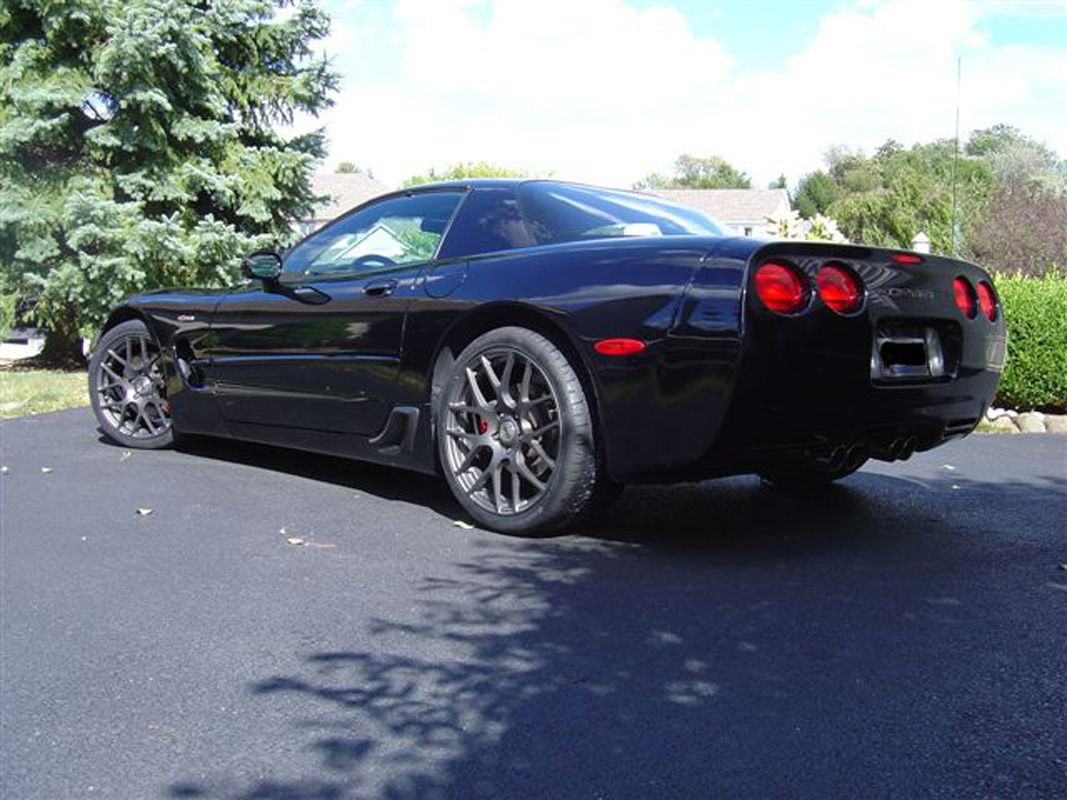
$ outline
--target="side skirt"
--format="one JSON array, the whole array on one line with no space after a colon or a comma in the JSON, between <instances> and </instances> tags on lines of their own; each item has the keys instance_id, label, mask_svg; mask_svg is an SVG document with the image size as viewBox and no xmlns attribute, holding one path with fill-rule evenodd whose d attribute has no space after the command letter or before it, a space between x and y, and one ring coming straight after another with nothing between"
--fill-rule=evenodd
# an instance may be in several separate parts
<instances>
[{"instance_id":1,"label":"side skirt","mask_svg":"<svg viewBox=\"0 0 1067 800\"><path fill-rule=\"evenodd\" d=\"M229 422L228 426L236 439L349 458L430 474L436 473L427 420L429 415L426 407L396 407L390 414L382 431L372 438L351 434L250 423Z\"/></svg>"}]
</instances>

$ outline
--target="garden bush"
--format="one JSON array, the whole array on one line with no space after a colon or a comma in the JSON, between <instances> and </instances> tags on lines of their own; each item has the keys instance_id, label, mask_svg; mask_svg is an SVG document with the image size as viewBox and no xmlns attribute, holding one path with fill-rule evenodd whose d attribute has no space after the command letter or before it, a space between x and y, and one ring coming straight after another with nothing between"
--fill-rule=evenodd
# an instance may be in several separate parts
<instances>
[{"instance_id":1,"label":"garden bush","mask_svg":"<svg viewBox=\"0 0 1067 800\"><path fill-rule=\"evenodd\" d=\"M995 284L1005 316L1008 333L1008 357L996 400L996 406L1059 412L1067 411L1067 277L1053 273L1039 278L1002 274L995 277Z\"/></svg>"}]
</instances>

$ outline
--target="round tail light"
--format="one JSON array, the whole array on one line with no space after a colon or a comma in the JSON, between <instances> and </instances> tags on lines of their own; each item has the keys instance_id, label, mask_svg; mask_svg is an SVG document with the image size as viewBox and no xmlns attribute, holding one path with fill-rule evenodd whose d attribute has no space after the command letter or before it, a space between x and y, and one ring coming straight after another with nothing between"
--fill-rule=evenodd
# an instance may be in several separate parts
<instances>
[{"instance_id":1,"label":"round tail light","mask_svg":"<svg viewBox=\"0 0 1067 800\"><path fill-rule=\"evenodd\" d=\"M767 308L777 313L790 314L800 311L807 303L806 283L794 268L779 262L770 261L760 265L755 274L755 286L757 294Z\"/></svg>"},{"instance_id":2,"label":"round tail light","mask_svg":"<svg viewBox=\"0 0 1067 800\"><path fill-rule=\"evenodd\" d=\"M820 295L827 306L839 313L846 314L856 311L862 303L863 295L858 277L846 267L831 264L821 267L818 273L816 282Z\"/></svg>"},{"instance_id":3,"label":"round tail light","mask_svg":"<svg viewBox=\"0 0 1067 800\"><path fill-rule=\"evenodd\" d=\"M953 284L954 294L956 305L966 318L971 319L976 316L977 302L974 290L969 282L964 277L955 277Z\"/></svg>"},{"instance_id":4,"label":"round tail light","mask_svg":"<svg viewBox=\"0 0 1067 800\"><path fill-rule=\"evenodd\" d=\"M994 292L991 285L985 281L981 281L977 285L978 302L983 312L989 321L995 321L997 312L997 304Z\"/></svg>"}]
</instances>

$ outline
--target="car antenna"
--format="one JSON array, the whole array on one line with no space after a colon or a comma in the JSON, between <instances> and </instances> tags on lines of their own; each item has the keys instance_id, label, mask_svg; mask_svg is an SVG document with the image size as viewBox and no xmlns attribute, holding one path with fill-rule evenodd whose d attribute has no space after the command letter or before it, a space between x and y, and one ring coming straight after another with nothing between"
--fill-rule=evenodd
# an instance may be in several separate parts
<instances>
[{"instance_id":1,"label":"car antenna","mask_svg":"<svg viewBox=\"0 0 1067 800\"><path fill-rule=\"evenodd\" d=\"M954 152L952 174L952 201L951 216L953 251L954 256L959 257L959 232L957 220L957 188L960 128L961 78L961 64L962 58L958 54L957 61L956 106Z\"/></svg>"}]
</instances>

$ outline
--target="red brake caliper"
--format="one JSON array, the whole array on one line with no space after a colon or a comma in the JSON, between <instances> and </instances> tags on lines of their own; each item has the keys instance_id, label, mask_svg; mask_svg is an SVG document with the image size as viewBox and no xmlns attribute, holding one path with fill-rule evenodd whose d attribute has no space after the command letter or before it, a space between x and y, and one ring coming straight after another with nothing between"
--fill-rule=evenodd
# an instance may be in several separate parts
<instances>
[{"instance_id":1,"label":"red brake caliper","mask_svg":"<svg viewBox=\"0 0 1067 800\"><path fill-rule=\"evenodd\" d=\"M488 430L488 424L484 419L479 418L478 423L478 427L480 434L485 434Z\"/></svg>"}]
</instances>

